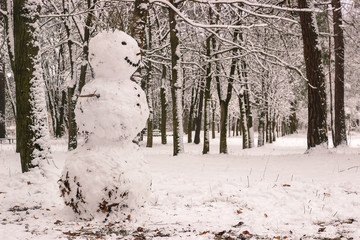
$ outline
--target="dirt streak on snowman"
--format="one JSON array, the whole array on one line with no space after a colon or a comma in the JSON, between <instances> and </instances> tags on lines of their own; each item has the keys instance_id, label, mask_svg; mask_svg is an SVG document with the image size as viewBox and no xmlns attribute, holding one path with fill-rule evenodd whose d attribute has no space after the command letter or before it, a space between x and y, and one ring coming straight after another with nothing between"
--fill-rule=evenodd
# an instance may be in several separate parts
<instances>
[{"instance_id":1,"label":"dirt streak on snowman","mask_svg":"<svg viewBox=\"0 0 360 240\"><path fill-rule=\"evenodd\" d=\"M119 214L125 218L130 212L143 206L150 191L150 179L146 172L146 165L137 145L131 142L145 126L149 113L145 94L139 85L130 80L131 75L135 72L140 64L140 49L134 39L125 33L120 31L101 32L91 40L89 45L90 61L95 73L95 78L86 84L82 90L81 95L86 96L94 95L98 97L79 97L75 112L78 125L80 132L89 132L88 140L74 151L70 153L65 163L61 178L59 181L61 193L67 206L71 207L74 213L81 218L90 220L99 217L106 220L113 215L119 218Z\"/></svg>"}]
</instances>

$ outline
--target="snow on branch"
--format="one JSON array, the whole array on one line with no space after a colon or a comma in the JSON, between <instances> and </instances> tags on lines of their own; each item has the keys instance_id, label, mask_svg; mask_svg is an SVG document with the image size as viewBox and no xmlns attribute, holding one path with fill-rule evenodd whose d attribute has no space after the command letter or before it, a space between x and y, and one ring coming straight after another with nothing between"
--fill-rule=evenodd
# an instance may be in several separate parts
<instances>
[{"instance_id":1,"label":"snow on branch","mask_svg":"<svg viewBox=\"0 0 360 240\"><path fill-rule=\"evenodd\" d=\"M156 2L165 4L166 5L172 9L177 15L181 17L184 21L193 26L203 28L214 28L233 29L250 29L256 27L265 27L268 25L266 24L254 24L246 26L242 25L226 25L210 24L212 25L198 23L188 18L183 14L179 11L180 10L166 0L151 0L148 2L152 3L156 3Z\"/></svg>"},{"instance_id":2,"label":"snow on branch","mask_svg":"<svg viewBox=\"0 0 360 240\"><path fill-rule=\"evenodd\" d=\"M297 25L298 21L284 17L282 17L274 15L263 14L254 12L249 10L242 7L237 7L238 9L251 15L263 18L275 19L280 20L284 20L289 22L296 23Z\"/></svg>"},{"instance_id":3,"label":"snow on branch","mask_svg":"<svg viewBox=\"0 0 360 240\"><path fill-rule=\"evenodd\" d=\"M276 5L267 4L259 3L255 1L237 0L191 0L191 1L199 3L208 4L230 4L241 3L250 6L264 8L268 8L285 11L302 12L317 12L315 13L323 12L320 9L316 8L305 8L301 9L297 8L281 7Z\"/></svg>"},{"instance_id":4,"label":"snow on branch","mask_svg":"<svg viewBox=\"0 0 360 240\"><path fill-rule=\"evenodd\" d=\"M282 66L289 69L294 71L300 75L302 79L303 79L308 83L310 87L314 88L315 87L311 85L306 77L302 72L301 70L294 66L292 66L282 60L278 57L274 55L261 50L257 50L255 49L251 50L247 49L243 46L239 44L235 43L220 36L214 31L210 29L205 29L208 31L220 40L229 44L231 44L247 52L249 53L247 54L255 54L253 55L259 54L270 58L276 60L274 61L269 60L271 59L267 59L265 60L273 64Z\"/></svg>"},{"instance_id":5,"label":"snow on branch","mask_svg":"<svg viewBox=\"0 0 360 240\"><path fill-rule=\"evenodd\" d=\"M1 9L0 10L0 15L7 16L7 12Z\"/></svg>"}]
</instances>

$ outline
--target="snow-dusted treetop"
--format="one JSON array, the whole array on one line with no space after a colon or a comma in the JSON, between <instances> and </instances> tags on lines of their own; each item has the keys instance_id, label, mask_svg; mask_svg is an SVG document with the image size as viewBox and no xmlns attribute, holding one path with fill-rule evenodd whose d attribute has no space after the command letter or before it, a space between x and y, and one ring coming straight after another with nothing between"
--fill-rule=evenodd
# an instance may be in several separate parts
<instances>
[{"instance_id":1,"label":"snow-dusted treetop","mask_svg":"<svg viewBox=\"0 0 360 240\"><path fill-rule=\"evenodd\" d=\"M90 60L91 64L94 69L96 78L114 78L116 75L120 81L128 80L131 76L136 70L140 64L140 49L135 39L125 33L121 31L116 30L113 32L102 32L95 36L90 42L89 48L90 56Z\"/></svg>"}]
</instances>

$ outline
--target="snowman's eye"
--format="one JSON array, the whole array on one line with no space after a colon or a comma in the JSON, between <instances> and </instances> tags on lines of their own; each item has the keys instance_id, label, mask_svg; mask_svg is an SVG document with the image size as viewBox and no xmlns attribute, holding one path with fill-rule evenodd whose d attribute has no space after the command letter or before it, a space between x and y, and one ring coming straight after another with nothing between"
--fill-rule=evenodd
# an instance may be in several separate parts
<instances>
[{"instance_id":1,"label":"snowman's eye","mask_svg":"<svg viewBox=\"0 0 360 240\"><path fill-rule=\"evenodd\" d=\"M127 45L128 44L124 41L123 40L121 44L123 45Z\"/></svg>"}]
</instances>

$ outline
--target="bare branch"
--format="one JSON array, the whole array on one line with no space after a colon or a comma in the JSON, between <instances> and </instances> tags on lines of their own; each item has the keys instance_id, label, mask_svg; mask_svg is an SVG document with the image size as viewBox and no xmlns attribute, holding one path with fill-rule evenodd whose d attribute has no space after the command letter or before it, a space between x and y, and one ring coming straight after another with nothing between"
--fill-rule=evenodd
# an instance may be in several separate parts
<instances>
[{"instance_id":1,"label":"bare branch","mask_svg":"<svg viewBox=\"0 0 360 240\"><path fill-rule=\"evenodd\" d=\"M82 94L75 95L78 97L94 97L99 98L100 96L100 94L96 94L96 90L94 93L90 94L80 95Z\"/></svg>"},{"instance_id":2,"label":"bare branch","mask_svg":"<svg viewBox=\"0 0 360 240\"><path fill-rule=\"evenodd\" d=\"M8 13L7 15L7 12L1 9L0 10L0 15L4 15L2 16L7 17Z\"/></svg>"},{"instance_id":3,"label":"bare branch","mask_svg":"<svg viewBox=\"0 0 360 240\"><path fill-rule=\"evenodd\" d=\"M242 25L228 25L210 24L212 25L198 23L186 17L185 16L185 15L180 12L178 8L177 8L167 1L165 0L151 0L148 2L153 3L158 2L166 5L172 9L177 15L181 17L184 21L193 26L203 28L213 28L232 29L250 29L256 27L265 27L268 25L266 24L254 24L246 26Z\"/></svg>"},{"instance_id":4,"label":"bare branch","mask_svg":"<svg viewBox=\"0 0 360 240\"><path fill-rule=\"evenodd\" d=\"M322 10L315 8L312 9L308 8L298 9L300 8L294 8L282 7L275 5L265 4L243 0L188 0L194 2L206 4L230 4L241 3L250 6L263 8L267 8L285 11L300 12L314 12L316 13L323 12ZM152 0L154 1L156 0Z\"/></svg>"}]
</instances>

